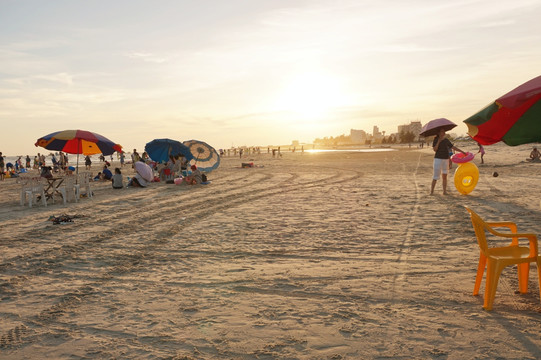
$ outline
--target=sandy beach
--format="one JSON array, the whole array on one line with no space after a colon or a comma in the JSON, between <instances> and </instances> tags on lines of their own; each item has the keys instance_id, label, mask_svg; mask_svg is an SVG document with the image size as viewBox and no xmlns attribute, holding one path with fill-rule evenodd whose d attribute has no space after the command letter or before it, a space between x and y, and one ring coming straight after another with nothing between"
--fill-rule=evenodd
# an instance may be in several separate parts
<instances>
[{"instance_id":1,"label":"sandy beach","mask_svg":"<svg viewBox=\"0 0 541 360\"><path fill-rule=\"evenodd\" d=\"M521 231L541 234L541 165L524 162L533 146L487 145L484 166L476 156L481 178L475 190L467 196L457 193L450 175L449 195L443 196L439 181L434 196L429 196L433 150L403 147L383 152L284 153L281 159L267 155L223 158L220 168L209 174L211 185L187 186L153 183L147 188L112 189L110 183L93 183L94 196L75 203L25 207L19 205L19 186L13 178L0 183L0 359L541 359L541 308L537 272L531 268L528 295L519 295L516 270L508 267L501 276L492 313L482 309L484 280L479 297L472 296L479 252L470 219L463 205L468 205L487 220L516 220ZM81 215L71 223L55 226L48 218L62 214ZM476 152L478 147L472 142L457 144L465 150ZM241 162L253 161L258 167L241 169ZM132 168L124 167L124 176L132 176Z\"/></svg>"}]
</instances>

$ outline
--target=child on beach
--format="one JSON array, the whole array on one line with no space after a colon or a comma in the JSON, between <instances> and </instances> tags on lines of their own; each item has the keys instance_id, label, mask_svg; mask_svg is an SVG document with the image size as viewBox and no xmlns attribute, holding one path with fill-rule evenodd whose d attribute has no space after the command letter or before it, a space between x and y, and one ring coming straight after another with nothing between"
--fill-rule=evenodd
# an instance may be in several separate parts
<instances>
[{"instance_id":1,"label":"child on beach","mask_svg":"<svg viewBox=\"0 0 541 360\"><path fill-rule=\"evenodd\" d=\"M115 189L122 189L123 187L123 177L119 168L115 168L114 172L116 173L112 176L112 187Z\"/></svg>"},{"instance_id":2,"label":"child on beach","mask_svg":"<svg viewBox=\"0 0 541 360\"><path fill-rule=\"evenodd\" d=\"M484 148L478 141L477 143L479 147L479 151L477 152L481 154L481 164L484 164L484 159L483 159L485 152Z\"/></svg>"}]
</instances>

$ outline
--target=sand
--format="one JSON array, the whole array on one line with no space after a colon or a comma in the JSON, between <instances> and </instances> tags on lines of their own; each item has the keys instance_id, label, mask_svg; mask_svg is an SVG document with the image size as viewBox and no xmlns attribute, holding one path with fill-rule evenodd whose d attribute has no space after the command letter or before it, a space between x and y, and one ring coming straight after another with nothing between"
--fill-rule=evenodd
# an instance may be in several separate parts
<instances>
[{"instance_id":1,"label":"sand","mask_svg":"<svg viewBox=\"0 0 541 360\"><path fill-rule=\"evenodd\" d=\"M499 145L486 147L485 166L476 158L481 174L477 188L466 197L457 193L450 178L449 195L443 196L439 181L434 196L429 196L433 154L430 149L399 148L395 151L371 153L285 153L280 160L265 154L243 158L224 158L220 168L210 174L211 185L193 187L154 183L149 188L113 190L108 183L93 183L94 197L74 203L32 207L19 205L19 188L13 178L0 183L0 359L462 359L541 359L541 309L537 273L532 266L529 295L515 294L518 287L516 270L509 268L502 273L492 313L482 310L484 283L479 297L472 296L479 251L465 205L470 206L487 220L515 220L521 230L541 234L540 208L541 164L525 163L532 146L510 147ZM47 218L63 214L82 215L72 223L56 226ZM241 162L253 161L259 168L240 168ZM478 151L474 143L457 144L466 150Z\"/></svg>"}]
</instances>

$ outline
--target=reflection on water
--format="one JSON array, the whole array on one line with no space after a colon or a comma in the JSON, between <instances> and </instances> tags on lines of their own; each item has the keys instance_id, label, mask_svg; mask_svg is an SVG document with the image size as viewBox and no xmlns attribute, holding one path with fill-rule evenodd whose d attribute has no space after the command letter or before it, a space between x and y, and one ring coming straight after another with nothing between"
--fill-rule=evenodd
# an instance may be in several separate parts
<instances>
[{"instance_id":1,"label":"reflection on water","mask_svg":"<svg viewBox=\"0 0 541 360\"><path fill-rule=\"evenodd\" d=\"M379 152L396 151L396 149L386 148L378 148L376 149L316 149L306 150L306 152L311 153L317 153L336 152Z\"/></svg>"}]
</instances>

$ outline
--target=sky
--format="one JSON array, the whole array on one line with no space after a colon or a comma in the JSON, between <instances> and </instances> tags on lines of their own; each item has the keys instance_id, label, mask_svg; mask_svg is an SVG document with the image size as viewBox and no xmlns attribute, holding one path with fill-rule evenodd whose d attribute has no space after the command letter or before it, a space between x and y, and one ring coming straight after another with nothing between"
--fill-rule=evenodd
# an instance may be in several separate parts
<instances>
[{"instance_id":1,"label":"sky","mask_svg":"<svg viewBox=\"0 0 541 360\"><path fill-rule=\"evenodd\" d=\"M492 101L526 81L541 74L541 4L539 0L462 1L418 0L309 0L158 0L154 1L132 0L0 0L0 150L6 155L31 155L43 150L34 146L37 139L52 132L68 129L82 129L96 132L123 146L126 151L142 150L147 142L159 138L203 140L215 147L285 145L297 140L303 143L330 136L349 135L350 128L370 132L375 124L388 134L396 132L399 125L445 117L457 123L456 133L465 134L467 130L462 122Z\"/></svg>"}]
</instances>

